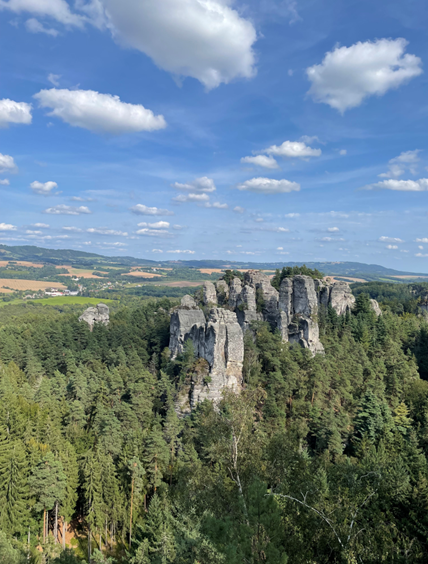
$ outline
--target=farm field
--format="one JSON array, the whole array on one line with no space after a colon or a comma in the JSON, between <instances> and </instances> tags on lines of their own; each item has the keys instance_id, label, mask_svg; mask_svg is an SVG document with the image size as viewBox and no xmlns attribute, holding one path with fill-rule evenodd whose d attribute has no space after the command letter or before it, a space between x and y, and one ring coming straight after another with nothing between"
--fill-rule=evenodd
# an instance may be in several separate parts
<instances>
[{"instance_id":1,"label":"farm field","mask_svg":"<svg viewBox=\"0 0 428 564\"><path fill-rule=\"evenodd\" d=\"M57 296L59 297L43 298L39 299L31 300L31 303L35 303L45 305L63 305L67 304L78 305L96 305L102 303L108 304L114 302L114 300L108 299L93 298L89 297L77 296Z\"/></svg>"},{"instance_id":2,"label":"farm field","mask_svg":"<svg viewBox=\"0 0 428 564\"><path fill-rule=\"evenodd\" d=\"M17 291L31 290L33 291L44 290L48 288L66 289L66 286L60 283L54 282L47 282L30 280L14 279L0 279L0 293L10 293L11 291L4 288L5 287L11 288L13 291Z\"/></svg>"},{"instance_id":3,"label":"farm field","mask_svg":"<svg viewBox=\"0 0 428 564\"><path fill-rule=\"evenodd\" d=\"M28 267L43 268L41 267L46 266L43 264L30 262L24 261L11 261L15 264L13 265ZM0 267L5 267L9 265L9 261L0 261Z\"/></svg>"},{"instance_id":4,"label":"farm field","mask_svg":"<svg viewBox=\"0 0 428 564\"><path fill-rule=\"evenodd\" d=\"M61 274L58 276L71 276L80 278L93 279L100 279L100 277L93 274L93 269L78 269L67 265L57 266L56 269L61 269L63 268L68 270L69 274ZM106 272L98 271L102 274L106 274Z\"/></svg>"},{"instance_id":5,"label":"farm field","mask_svg":"<svg viewBox=\"0 0 428 564\"><path fill-rule=\"evenodd\" d=\"M149 272L140 271L136 270L132 270L132 271L127 273L123 273L122 276L131 276L135 277L152 278L158 278L162 277L162 275Z\"/></svg>"}]
</instances>

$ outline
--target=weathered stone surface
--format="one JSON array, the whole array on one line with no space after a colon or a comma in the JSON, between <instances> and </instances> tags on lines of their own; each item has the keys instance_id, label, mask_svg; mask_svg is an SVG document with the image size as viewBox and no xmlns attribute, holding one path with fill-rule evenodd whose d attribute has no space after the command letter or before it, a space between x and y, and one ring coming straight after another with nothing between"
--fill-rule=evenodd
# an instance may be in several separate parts
<instances>
[{"instance_id":1,"label":"weathered stone surface","mask_svg":"<svg viewBox=\"0 0 428 564\"><path fill-rule=\"evenodd\" d=\"M85 310L85 312L79 317L79 321L84 321L89 325L91 332L96 323L100 323L104 325L108 325L109 321L109 310L108 306L102 303L98 303L96 307L91 307Z\"/></svg>"},{"instance_id":2,"label":"weathered stone surface","mask_svg":"<svg viewBox=\"0 0 428 564\"><path fill-rule=\"evenodd\" d=\"M293 303L294 313L309 317L317 314L318 308L318 300L315 288L314 280L308 276L299 275L293 278Z\"/></svg>"},{"instance_id":3,"label":"weathered stone surface","mask_svg":"<svg viewBox=\"0 0 428 564\"><path fill-rule=\"evenodd\" d=\"M327 308L330 300L330 296L331 288L332 287L331 283L324 280L314 280L315 286L315 290L317 294L319 307L320 306Z\"/></svg>"},{"instance_id":4,"label":"weathered stone surface","mask_svg":"<svg viewBox=\"0 0 428 564\"><path fill-rule=\"evenodd\" d=\"M184 343L189 339L193 342L196 357L203 356L205 336L205 317L203 311L195 306L191 307L183 305L174 310L171 316L170 327L170 337L169 348L172 360L178 355L182 353L184 349ZM190 303L189 299L184 301L186 304ZM181 300L183 301L186 296Z\"/></svg>"},{"instance_id":5,"label":"weathered stone surface","mask_svg":"<svg viewBox=\"0 0 428 564\"><path fill-rule=\"evenodd\" d=\"M278 313L279 293L271 284L270 278L266 275L259 271L249 270L244 274L244 283L254 289L257 297L257 292L260 292L262 298L264 303L263 308L263 319L269 323L273 328L277 323Z\"/></svg>"},{"instance_id":6,"label":"weathered stone surface","mask_svg":"<svg viewBox=\"0 0 428 564\"><path fill-rule=\"evenodd\" d=\"M243 310L252 312L256 312L256 301L255 290L251 286L245 285L242 289L237 299L237 308Z\"/></svg>"},{"instance_id":7,"label":"weathered stone surface","mask_svg":"<svg viewBox=\"0 0 428 564\"><path fill-rule=\"evenodd\" d=\"M203 285L203 301L204 305L217 305L217 296L216 289L213 283L209 281L205 281Z\"/></svg>"},{"instance_id":8,"label":"weathered stone surface","mask_svg":"<svg viewBox=\"0 0 428 564\"><path fill-rule=\"evenodd\" d=\"M337 282L332 285L330 295L330 304L340 316L351 310L355 302L355 297L353 296L349 286L346 282Z\"/></svg>"},{"instance_id":9,"label":"weathered stone surface","mask_svg":"<svg viewBox=\"0 0 428 564\"><path fill-rule=\"evenodd\" d=\"M229 307L233 309L235 309L242 289L242 284L240 279L236 277L230 282L229 289Z\"/></svg>"},{"instance_id":10,"label":"weathered stone surface","mask_svg":"<svg viewBox=\"0 0 428 564\"><path fill-rule=\"evenodd\" d=\"M236 309L236 314L238 322L241 328L244 333L251 328L251 323L254 321L263 321L263 315L254 311L245 310L243 311Z\"/></svg>"},{"instance_id":11,"label":"weathered stone surface","mask_svg":"<svg viewBox=\"0 0 428 564\"><path fill-rule=\"evenodd\" d=\"M288 326L288 337L290 344L298 344L304 348L309 349L313 355L325 352L322 344L319 340L319 331L318 324L310 319L302 317L303 318L299 318Z\"/></svg>"},{"instance_id":12,"label":"weathered stone surface","mask_svg":"<svg viewBox=\"0 0 428 564\"><path fill-rule=\"evenodd\" d=\"M379 305L377 301L373 299L370 299L371 306L376 315L377 316L383 315Z\"/></svg>"},{"instance_id":13,"label":"weathered stone surface","mask_svg":"<svg viewBox=\"0 0 428 564\"><path fill-rule=\"evenodd\" d=\"M294 312L293 305L293 278L284 278L281 283L279 293L279 308L280 312L284 312L291 321Z\"/></svg>"},{"instance_id":14,"label":"weathered stone surface","mask_svg":"<svg viewBox=\"0 0 428 564\"><path fill-rule=\"evenodd\" d=\"M198 307L193 297L189 295L185 295L181 300L181 307L194 308Z\"/></svg>"},{"instance_id":15,"label":"weathered stone surface","mask_svg":"<svg viewBox=\"0 0 428 564\"><path fill-rule=\"evenodd\" d=\"M216 289L218 294L218 298L220 298L220 296L224 296L224 299L227 301L229 297L229 287L227 283L223 280L218 280L216 283Z\"/></svg>"}]
</instances>

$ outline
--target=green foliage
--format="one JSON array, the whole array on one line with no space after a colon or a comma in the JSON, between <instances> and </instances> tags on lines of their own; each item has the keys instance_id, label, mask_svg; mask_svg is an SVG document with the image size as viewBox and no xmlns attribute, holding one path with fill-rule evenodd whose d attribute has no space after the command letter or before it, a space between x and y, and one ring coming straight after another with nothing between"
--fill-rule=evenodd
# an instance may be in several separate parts
<instances>
[{"instance_id":1,"label":"green foliage","mask_svg":"<svg viewBox=\"0 0 428 564\"><path fill-rule=\"evenodd\" d=\"M304 264L301 266L291 266L283 267L282 270L277 269L274 276L271 281L272 286L279 291L280 284L284 278L292 277L296 275L302 275L309 276L314 279L323 279L324 274L316 269L311 269Z\"/></svg>"},{"instance_id":2,"label":"green foliage","mask_svg":"<svg viewBox=\"0 0 428 564\"><path fill-rule=\"evenodd\" d=\"M242 282L244 279L244 275L241 271L233 270L229 270L231 269L225 271L224 275L220 278L223 280L228 284L235 278L239 278Z\"/></svg>"}]
</instances>

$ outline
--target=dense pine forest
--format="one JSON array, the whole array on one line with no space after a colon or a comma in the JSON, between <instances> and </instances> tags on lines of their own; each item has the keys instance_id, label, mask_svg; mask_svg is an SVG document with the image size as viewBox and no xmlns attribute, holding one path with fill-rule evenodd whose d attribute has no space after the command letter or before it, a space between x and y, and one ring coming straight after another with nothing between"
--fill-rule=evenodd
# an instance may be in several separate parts
<instances>
[{"instance_id":1,"label":"dense pine forest","mask_svg":"<svg viewBox=\"0 0 428 564\"><path fill-rule=\"evenodd\" d=\"M424 563L428 561L428 381L428 323L415 306L413 294L391 294L378 288L358 288L354 311L339 318L333 309L318 312L321 335L326 354L314 356L299 347L290 347L263 322L257 322L245 336L244 391L238 396L229 391L216 409L209 401L199 405L190 416L179 420L174 409L174 395L199 367L190 346L173 363L169 358L169 310L177 302L166 298L143 300L114 310L108 327L95 325L93 332L73 313L47 307L3 322L0 327L0 563L75 564L85 562L119 564L325 564ZM379 299L384 314L377 318L370 306L369 296Z\"/></svg>"}]
</instances>

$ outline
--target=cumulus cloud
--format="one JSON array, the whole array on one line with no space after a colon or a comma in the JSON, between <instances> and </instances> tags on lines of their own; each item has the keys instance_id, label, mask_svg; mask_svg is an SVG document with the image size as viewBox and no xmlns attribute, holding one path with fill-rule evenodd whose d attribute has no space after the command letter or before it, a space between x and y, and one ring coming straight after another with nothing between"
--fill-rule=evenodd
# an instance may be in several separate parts
<instances>
[{"instance_id":1,"label":"cumulus cloud","mask_svg":"<svg viewBox=\"0 0 428 564\"><path fill-rule=\"evenodd\" d=\"M80 228L73 226L63 226L62 229L69 232L73 232L77 233L82 232L84 231Z\"/></svg>"},{"instance_id":2,"label":"cumulus cloud","mask_svg":"<svg viewBox=\"0 0 428 564\"><path fill-rule=\"evenodd\" d=\"M397 245L390 245L392 244L388 245L387 244L386 248L391 250L395 250L399 248L398 247Z\"/></svg>"},{"instance_id":3,"label":"cumulus cloud","mask_svg":"<svg viewBox=\"0 0 428 564\"><path fill-rule=\"evenodd\" d=\"M128 236L128 234L129 233L120 231L104 228L88 228L87 231L89 233L99 234L103 235L124 236Z\"/></svg>"},{"instance_id":4,"label":"cumulus cloud","mask_svg":"<svg viewBox=\"0 0 428 564\"><path fill-rule=\"evenodd\" d=\"M18 102L8 99L2 99L0 102L0 128L8 127L9 124L31 124L32 120L31 108L32 108L31 104L23 102Z\"/></svg>"},{"instance_id":5,"label":"cumulus cloud","mask_svg":"<svg viewBox=\"0 0 428 564\"><path fill-rule=\"evenodd\" d=\"M161 249L152 249L152 252L155 253L163 253L163 250Z\"/></svg>"},{"instance_id":6,"label":"cumulus cloud","mask_svg":"<svg viewBox=\"0 0 428 564\"><path fill-rule=\"evenodd\" d=\"M213 179L211 179L205 176L206 177L196 178L192 183L180 183L177 182L171 185L178 190L206 193L210 193L215 191L216 187Z\"/></svg>"},{"instance_id":7,"label":"cumulus cloud","mask_svg":"<svg viewBox=\"0 0 428 564\"><path fill-rule=\"evenodd\" d=\"M229 208L228 204L224 203L216 202L210 203L212 202L208 202L204 204L204 207L208 208L223 209L227 209Z\"/></svg>"},{"instance_id":8,"label":"cumulus cloud","mask_svg":"<svg viewBox=\"0 0 428 564\"><path fill-rule=\"evenodd\" d=\"M428 238L418 238L417 237L416 242L420 243L423 243L428 244Z\"/></svg>"},{"instance_id":9,"label":"cumulus cloud","mask_svg":"<svg viewBox=\"0 0 428 564\"><path fill-rule=\"evenodd\" d=\"M178 203L195 202L202 203L200 202L205 202L209 201L209 196L205 193L200 193L198 194L194 193L191 193L187 194L181 194L174 198L173 197L173 201Z\"/></svg>"},{"instance_id":10,"label":"cumulus cloud","mask_svg":"<svg viewBox=\"0 0 428 564\"><path fill-rule=\"evenodd\" d=\"M32 224L32 227L38 228L42 228L46 229L50 227L50 225L45 223L34 223L36 224Z\"/></svg>"},{"instance_id":11,"label":"cumulus cloud","mask_svg":"<svg viewBox=\"0 0 428 564\"><path fill-rule=\"evenodd\" d=\"M382 189L394 191L415 192L420 192L428 190L428 179L424 178L415 181L413 180L404 180L390 179L382 181L363 187L363 189L368 190L382 190Z\"/></svg>"},{"instance_id":12,"label":"cumulus cloud","mask_svg":"<svg viewBox=\"0 0 428 564\"><path fill-rule=\"evenodd\" d=\"M238 184L237 189L241 191L247 191L264 194L271 194L288 193L294 191L300 191L300 186L298 183L289 181L284 179L280 180L264 178L259 177L248 180L240 184Z\"/></svg>"},{"instance_id":13,"label":"cumulus cloud","mask_svg":"<svg viewBox=\"0 0 428 564\"><path fill-rule=\"evenodd\" d=\"M408 170L412 174L417 174L416 165L419 161L418 152L419 154L420 150L412 150L410 151L402 152L399 156L394 158L389 161L389 168L388 172L380 174L379 173L379 177L388 178L394 178L398 177L402 175Z\"/></svg>"},{"instance_id":14,"label":"cumulus cloud","mask_svg":"<svg viewBox=\"0 0 428 564\"><path fill-rule=\"evenodd\" d=\"M30 184L30 186L32 190L35 194L42 195L46 196L51 195L53 189L56 189L58 186L56 182L50 181L43 183L42 183L38 181L35 181Z\"/></svg>"},{"instance_id":15,"label":"cumulus cloud","mask_svg":"<svg viewBox=\"0 0 428 564\"><path fill-rule=\"evenodd\" d=\"M338 227L330 227L332 228L328 228L327 231L331 233L338 232L340 231Z\"/></svg>"},{"instance_id":16,"label":"cumulus cloud","mask_svg":"<svg viewBox=\"0 0 428 564\"><path fill-rule=\"evenodd\" d=\"M143 0L103 0L113 36L126 45L132 46L148 55L159 67L176 75L193 77L203 83L208 90L239 77L250 78L255 74L255 58L252 48L257 36L253 25L229 6L230 0L187 0L181 3L174 0Z\"/></svg>"},{"instance_id":17,"label":"cumulus cloud","mask_svg":"<svg viewBox=\"0 0 428 564\"><path fill-rule=\"evenodd\" d=\"M195 254L195 251L191 250L169 250L165 252L179 254Z\"/></svg>"},{"instance_id":18,"label":"cumulus cloud","mask_svg":"<svg viewBox=\"0 0 428 564\"><path fill-rule=\"evenodd\" d=\"M162 237L169 236L170 234L167 230L163 229L157 229L143 228L138 230L135 232L139 235L148 236L155 237L153 236L158 236Z\"/></svg>"},{"instance_id":19,"label":"cumulus cloud","mask_svg":"<svg viewBox=\"0 0 428 564\"><path fill-rule=\"evenodd\" d=\"M171 227L175 230L182 230L186 228L185 226L182 226L178 224L176 224Z\"/></svg>"},{"instance_id":20,"label":"cumulus cloud","mask_svg":"<svg viewBox=\"0 0 428 564\"><path fill-rule=\"evenodd\" d=\"M127 133L158 130L166 127L166 121L162 115L155 116L153 112L141 105L122 102L119 97L90 90L78 90L54 89L42 90L33 96L39 103L40 107L52 109L47 115L57 117L74 127L80 127L96 133L105 133L115 135Z\"/></svg>"},{"instance_id":21,"label":"cumulus cloud","mask_svg":"<svg viewBox=\"0 0 428 564\"><path fill-rule=\"evenodd\" d=\"M270 169L274 169L278 168L278 164L276 160L272 156L260 155L254 156L249 156L241 158L241 163L247 164L251 164L259 166Z\"/></svg>"},{"instance_id":22,"label":"cumulus cloud","mask_svg":"<svg viewBox=\"0 0 428 564\"><path fill-rule=\"evenodd\" d=\"M418 257L428 257L428 254L420 253L416 253L415 256Z\"/></svg>"},{"instance_id":23,"label":"cumulus cloud","mask_svg":"<svg viewBox=\"0 0 428 564\"><path fill-rule=\"evenodd\" d=\"M246 213L245 212L245 208L244 208L240 206L235 206L233 209L234 212L240 214Z\"/></svg>"},{"instance_id":24,"label":"cumulus cloud","mask_svg":"<svg viewBox=\"0 0 428 564\"><path fill-rule=\"evenodd\" d=\"M342 238L335 238L326 236L319 239L320 241L325 242L333 242L344 241L344 239Z\"/></svg>"},{"instance_id":25,"label":"cumulus cloud","mask_svg":"<svg viewBox=\"0 0 428 564\"><path fill-rule=\"evenodd\" d=\"M11 224L1 223L0 224L0 231L14 231L18 228L17 227Z\"/></svg>"},{"instance_id":26,"label":"cumulus cloud","mask_svg":"<svg viewBox=\"0 0 428 564\"><path fill-rule=\"evenodd\" d=\"M291 158L303 158L316 157L321 155L322 153L321 149L314 149L307 145L302 141L292 141L286 140L280 146L273 145L262 151L262 152L267 154L272 155Z\"/></svg>"},{"instance_id":27,"label":"cumulus cloud","mask_svg":"<svg viewBox=\"0 0 428 564\"><path fill-rule=\"evenodd\" d=\"M343 156L347 155L347 150L345 149L343 149L339 151L339 155Z\"/></svg>"},{"instance_id":28,"label":"cumulus cloud","mask_svg":"<svg viewBox=\"0 0 428 564\"><path fill-rule=\"evenodd\" d=\"M152 229L167 229L170 227L170 223L165 221L157 221L159 222L149 223L143 222L138 224L139 227L148 227ZM178 226L174 226L175 229Z\"/></svg>"},{"instance_id":29,"label":"cumulus cloud","mask_svg":"<svg viewBox=\"0 0 428 564\"><path fill-rule=\"evenodd\" d=\"M23 12L27 12L40 17L49 17L67 26L72 26L82 28L88 19L84 16L72 13L68 4L65 0L47 0L43 1L31 0L0 0L0 11L6 9L19 14Z\"/></svg>"},{"instance_id":30,"label":"cumulus cloud","mask_svg":"<svg viewBox=\"0 0 428 564\"><path fill-rule=\"evenodd\" d=\"M158 216L169 216L174 215L174 212L168 210L155 207L150 207L140 204L138 204L130 208L132 212L139 215Z\"/></svg>"},{"instance_id":31,"label":"cumulus cloud","mask_svg":"<svg viewBox=\"0 0 428 564\"><path fill-rule=\"evenodd\" d=\"M10 181L7 179L0 179L0 185L2 185L6 186L10 185Z\"/></svg>"},{"instance_id":32,"label":"cumulus cloud","mask_svg":"<svg viewBox=\"0 0 428 564\"><path fill-rule=\"evenodd\" d=\"M379 239L380 242L395 243L401 243L405 242L401 239L399 238L390 237L386 236L381 236Z\"/></svg>"},{"instance_id":33,"label":"cumulus cloud","mask_svg":"<svg viewBox=\"0 0 428 564\"><path fill-rule=\"evenodd\" d=\"M63 204L61 204L56 206L48 208L44 211L44 213L56 215L71 215L92 214L88 207L84 206L76 207L70 206Z\"/></svg>"},{"instance_id":34,"label":"cumulus cloud","mask_svg":"<svg viewBox=\"0 0 428 564\"><path fill-rule=\"evenodd\" d=\"M0 173L4 172L13 173L17 172L18 170L13 158L9 155L5 155L0 153Z\"/></svg>"},{"instance_id":35,"label":"cumulus cloud","mask_svg":"<svg viewBox=\"0 0 428 564\"><path fill-rule=\"evenodd\" d=\"M300 213L289 213L284 215L285 218L292 218L292 219L300 217Z\"/></svg>"},{"instance_id":36,"label":"cumulus cloud","mask_svg":"<svg viewBox=\"0 0 428 564\"><path fill-rule=\"evenodd\" d=\"M313 98L315 102L325 103L342 113L351 108L359 106L365 98L373 95L382 96L389 90L396 88L422 73L421 64L421 59L417 56L405 53L408 42L402 38L396 39L380 39L375 41L359 42L349 47L336 47L333 51L326 53L323 63L307 68L307 75L312 84L308 92Z\"/></svg>"},{"instance_id":37,"label":"cumulus cloud","mask_svg":"<svg viewBox=\"0 0 428 564\"><path fill-rule=\"evenodd\" d=\"M41 22L34 18L29 18L25 23L26 30L32 33L43 33L50 36L55 37L59 35L59 33L56 29L52 28L48 28L44 26Z\"/></svg>"}]
</instances>

